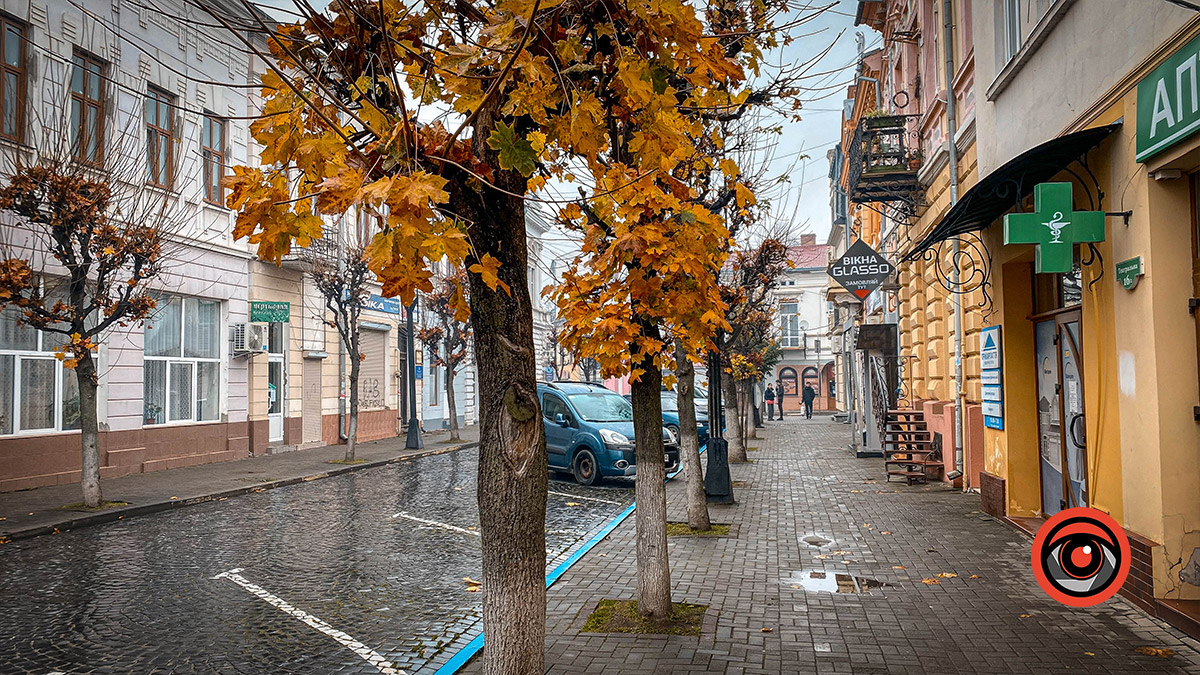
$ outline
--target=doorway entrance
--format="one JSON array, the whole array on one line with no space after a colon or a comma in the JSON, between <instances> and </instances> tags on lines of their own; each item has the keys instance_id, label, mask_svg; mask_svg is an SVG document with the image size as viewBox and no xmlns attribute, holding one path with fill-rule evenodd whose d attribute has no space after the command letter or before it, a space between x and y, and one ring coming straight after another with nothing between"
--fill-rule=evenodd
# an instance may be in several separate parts
<instances>
[{"instance_id":1,"label":"doorway entrance","mask_svg":"<svg viewBox=\"0 0 1200 675\"><path fill-rule=\"evenodd\" d=\"M1039 445L1041 476L1042 511L1046 515L1052 515L1064 509L1088 505L1087 462L1084 413L1084 387L1081 362L1082 335L1079 309L1059 313L1035 322Z\"/></svg>"},{"instance_id":2,"label":"doorway entrance","mask_svg":"<svg viewBox=\"0 0 1200 675\"><path fill-rule=\"evenodd\" d=\"M268 336L268 402L269 442L282 442L284 437L284 400L286 388L285 354L286 336L286 324L279 322L269 323Z\"/></svg>"}]
</instances>

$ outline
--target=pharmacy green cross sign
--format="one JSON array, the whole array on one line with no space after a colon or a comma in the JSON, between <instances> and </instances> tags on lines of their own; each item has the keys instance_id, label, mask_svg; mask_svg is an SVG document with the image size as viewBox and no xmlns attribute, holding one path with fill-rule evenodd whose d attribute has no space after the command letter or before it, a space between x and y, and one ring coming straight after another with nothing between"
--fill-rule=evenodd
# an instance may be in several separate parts
<instances>
[{"instance_id":1,"label":"pharmacy green cross sign","mask_svg":"<svg viewBox=\"0 0 1200 675\"><path fill-rule=\"evenodd\" d=\"M1105 213L1096 211L1073 211L1073 184L1065 183L1042 183L1035 186L1035 212L1008 214L1004 216L1004 244L1037 244L1035 268L1036 273L1069 273L1074 265L1074 246L1078 243L1103 242L1105 234Z\"/></svg>"}]
</instances>

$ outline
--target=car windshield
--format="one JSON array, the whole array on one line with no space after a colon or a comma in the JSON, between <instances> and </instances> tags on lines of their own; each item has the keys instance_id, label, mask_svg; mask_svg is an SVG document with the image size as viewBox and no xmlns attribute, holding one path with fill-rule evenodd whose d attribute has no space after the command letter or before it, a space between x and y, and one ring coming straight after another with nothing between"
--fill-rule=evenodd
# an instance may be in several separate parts
<instances>
[{"instance_id":1,"label":"car windshield","mask_svg":"<svg viewBox=\"0 0 1200 675\"><path fill-rule=\"evenodd\" d=\"M614 393L588 393L568 395L569 399L583 419L590 422L602 422L631 421L633 417L632 405L622 397Z\"/></svg>"},{"instance_id":2,"label":"car windshield","mask_svg":"<svg viewBox=\"0 0 1200 675\"><path fill-rule=\"evenodd\" d=\"M668 392L661 397L661 406L663 412L670 412L677 413L679 410L677 397L674 392Z\"/></svg>"}]
</instances>

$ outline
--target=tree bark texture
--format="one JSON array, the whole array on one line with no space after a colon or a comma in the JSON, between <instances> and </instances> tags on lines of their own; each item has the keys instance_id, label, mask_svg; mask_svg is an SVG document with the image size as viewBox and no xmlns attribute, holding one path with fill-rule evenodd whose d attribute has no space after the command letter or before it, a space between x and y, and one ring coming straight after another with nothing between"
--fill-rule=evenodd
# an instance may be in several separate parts
<instances>
[{"instance_id":1,"label":"tree bark texture","mask_svg":"<svg viewBox=\"0 0 1200 675\"><path fill-rule=\"evenodd\" d=\"M644 371L631 385L636 451L637 477L635 483L636 500L637 566L637 596L639 613L658 619L668 618L671 607L671 590L666 531L665 471L661 402L662 374L652 355L647 355L638 366ZM642 330L657 339L658 327L645 321Z\"/></svg>"},{"instance_id":2,"label":"tree bark texture","mask_svg":"<svg viewBox=\"0 0 1200 675\"><path fill-rule=\"evenodd\" d=\"M756 421L758 417L756 410L758 406L757 399L757 382L753 379L746 380L747 412L745 426L747 439L758 439Z\"/></svg>"},{"instance_id":3,"label":"tree bark texture","mask_svg":"<svg viewBox=\"0 0 1200 675\"><path fill-rule=\"evenodd\" d=\"M478 274L470 274L470 300L480 408L478 484L478 510L480 514L483 568L484 674L489 675L544 675L546 603L545 574L545 515L548 484L547 455L537 391L532 309L527 276L528 258L524 200L483 185L470 189L467 180L453 180L451 202L467 219L474 255L471 265L487 253L499 261L498 277L509 287L489 288ZM505 191L520 195L526 192L527 180L515 172L500 170L497 154L482 142L472 149L494 169L494 183ZM494 127L493 110L485 109L475 120L473 138L488 138Z\"/></svg>"},{"instance_id":4,"label":"tree bark texture","mask_svg":"<svg viewBox=\"0 0 1200 675\"><path fill-rule=\"evenodd\" d=\"M97 371L93 354L85 350L83 353L75 355L78 361L74 370L78 385L80 402L81 454L81 486L83 503L89 507L99 507L103 500L100 482L100 462L98 446Z\"/></svg>"},{"instance_id":5,"label":"tree bark texture","mask_svg":"<svg viewBox=\"0 0 1200 675\"><path fill-rule=\"evenodd\" d=\"M361 368L361 361L358 350L354 349L350 355L349 388L349 404L347 437L344 461L353 461L355 457L357 438L359 403L359 379Z\"/></svg>"},{"instance_id":6,"label":"tree bark texture","mask_svg":"<svg viewBox=\"0 0 1200 675\"><path fill-rule=\"evenodd\" d=\"M457 415L454 386L454 378L455 374L453 368L447 367L445 370L445 384L446 394L449 412L449 436L450 440L455 441L461 440L457 419Z\"/></svg>"},{"instance_id":7,"label":"tree bark texture","mask_svg":"<svg viewBox=\"0 0 1200 675\"><path fill-rule=\"evenodd\" d=\"M726 373L720 378L723 391L723 401L726 411L726 430L725 437L728 443L728 456L730 462L747 462L747 456L742 433L741 414L739 409L737 387L731 374Z\"/></svg>"},{"instance_id":8,"label":"tree bark texture","mask_svg":"<svg viewBox=\"0 0 1200 675\"><path fill-rule=\"evenodd\" d=\"M699 447L694 396L695 369L693 364L680 345L676 343L677 402L680 422L680 436L679 440L684 472L687 501L688 525L693 530L711 530L711 523L707 505Z\"/></svg>"}]
</instances>

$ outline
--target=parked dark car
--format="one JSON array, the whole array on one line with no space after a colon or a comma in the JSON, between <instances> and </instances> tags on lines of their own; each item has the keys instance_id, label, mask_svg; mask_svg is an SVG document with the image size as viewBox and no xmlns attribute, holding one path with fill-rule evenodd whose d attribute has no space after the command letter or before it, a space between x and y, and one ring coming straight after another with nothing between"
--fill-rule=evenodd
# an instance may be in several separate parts
<instances>
[{"instance_id":1,"label":"parked dark car","mask_svg":"<svg viewBox=\"0 0 1200 675\"><path fill-rule=\"evenodd\" d=\"M541 402L548 454L548 463L551 470L570 472L581 485L594 485L604 477L636 475L636 465L632 408L627 400L601 385L576 382L539 383L538 392ZM667 471L673 471L679 466L679 449L676 434L663 427L663 438Z\"/></svg>"},{"instance_id":2,"label":"parked dark car","mask_svg":"<svg viewBox=\"0 0 1200 675\"><path fill-rule=\"evenodd\" d=\"M680 423L677 392L663 390L661 394L661 410L664 427L670 430L678 439L680 431ZM700 445L706 444L709 438L708 419L706 412L700 410L698 405L696 411L697 434ZM632 404L631 395L627 394L623 397Z\"/></svg>"}]
</instances>

